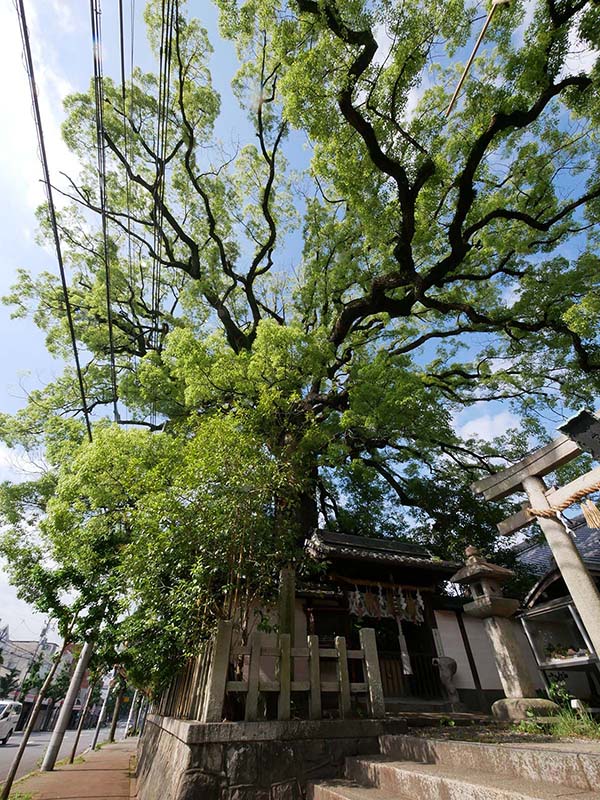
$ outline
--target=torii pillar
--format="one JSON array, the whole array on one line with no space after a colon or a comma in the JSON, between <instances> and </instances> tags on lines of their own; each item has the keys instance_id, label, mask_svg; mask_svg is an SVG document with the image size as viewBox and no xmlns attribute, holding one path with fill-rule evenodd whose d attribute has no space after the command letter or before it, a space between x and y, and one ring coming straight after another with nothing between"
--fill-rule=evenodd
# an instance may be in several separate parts
<instances>
[{"instance_id":1,"label":"torii pillar","mask_svg":"<svg viewBox=\"0 0 600 800\"><path fill-rule=\"evenodd\" d=\"M588 634L596 654L600 657L600 593L573 540L563 525L555 515L547 517L535 515L534 511L545 511L557 506L573 497L576 493L596 485L600 478L600 468L595 469L559 489L548 489L543 480L544 476L570 461L582 452L578 444L563 434L546 446L535 451L521 461L500 472L476 482L471 487L475 494L482 496L486 500L498 500L520 491L526 491L531 506L498 524L500 534L510 534L530 524L535 519L543 531L556 563Z\"/></svg>"},{"instance_id":2,"label":"torii pillar","mask_svg":"<svg viewBox=\"0 0 600 800\"><path fill-rule=\"evenodd\" d=\"M536 517L552 552L554 558L597 655L600 656L600 593L581 556L573 540L561 522L556 518ZM542 478L534 475L523 479L523 485L533 509L548 509L551 505L546 496L547 488Z\"/></svg>"}]
</instances>

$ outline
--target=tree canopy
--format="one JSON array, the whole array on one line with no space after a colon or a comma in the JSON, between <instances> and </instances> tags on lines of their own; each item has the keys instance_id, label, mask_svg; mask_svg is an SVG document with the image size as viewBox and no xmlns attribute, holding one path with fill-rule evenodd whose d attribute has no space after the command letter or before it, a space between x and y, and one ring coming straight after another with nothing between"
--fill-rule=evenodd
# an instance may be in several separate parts
<instances>
[{"instance_id":1,"label":"tree canopy","mask_svg":"<svg viewBox=\"0 0 600 800\"><path fill-rule=\"evenodd\" d=\"M245 121L233 146L222 134L223 109L210 75L212 47L193 3L151 1L146 8L147 39L161 68L158 74L136 69L126 85L104 78L103 127L106 167L103 192L98 185L96 87L66 99L65 141L82 162L81 174L70 176L59 221L89 410L95 414L93 443L86 442L75 373L69 366L51 385L33 391L24 411L1 420L0 431L7 444L44 449L48 463L41 528L57 560L118 584L119 603L131 609L129 639L156 626L187 632L206 615L222 614L236 591L248 598L267 589L304 534L318 523L369 533L419 526L420 535L437 540L494 526L488 510L453 502L472 478L524 453L531 438L544 436L543 414L594 401L600 372L598 252L600 213L599 147L600 7L590 0L515 2L497 12L451 116L444 113L489 6L460 0L318 0L218 0L221 37L235 42L239 62L232 86ZM70 342L61 284L51 271L35 277L22 270L9 300L18 315L32 315L53 354L68 359ZM465 407L508 402L522 420L521 430L503 432L494 443L461 438L453 421ZM23 519L24 505L8 489L13 520ZM120 420L106 422L116 391ZM587 53L585 65L576 64L574 50ZM107 567L106 551L120 556ZM42 209L42 236L50 232Z\"/></svg>"}]
</instances>

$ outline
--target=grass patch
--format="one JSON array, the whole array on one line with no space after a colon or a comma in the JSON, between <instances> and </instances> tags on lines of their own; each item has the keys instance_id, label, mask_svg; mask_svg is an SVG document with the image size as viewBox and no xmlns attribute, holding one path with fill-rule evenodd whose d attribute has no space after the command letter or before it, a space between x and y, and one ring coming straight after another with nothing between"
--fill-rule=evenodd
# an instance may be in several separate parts
<instances>
[{"instance_id":1,"label":"grass patch","mask_svg":"<svg viewBox=\"0 0 600 800\"><path fill-rule=\"evenodd\" d=\"M570 710L563 709L547 723L533 719L524 720L514 726L514 730L521 734L538 735L545 734L556 739L583 739L600 740L600 725L588 713L575 713Z\"/></svg>"},{"instance_id":2,"label":"grass patch","mask_svg":"<svg viewBox=\"0 0 600 800\"><path fill-rule=\"evenodd\" d=\"M552 726L552 734L558 737L571 738L580 738L600 740L600 725L589 714L585 713L576 714L568 711L561 711L557 717L555 722Z\"/></svg>"},{"instance_id":3,"label":"grass patch","mask_svg":"<svg viewBox=\"0 0 600 800\"><path fill-rule=\"evenodd\" d=\"M9 796L9 800L33 800L33 795L29 793L16 792L18 793L11 793Z\"/></svg>"}]
</instances>

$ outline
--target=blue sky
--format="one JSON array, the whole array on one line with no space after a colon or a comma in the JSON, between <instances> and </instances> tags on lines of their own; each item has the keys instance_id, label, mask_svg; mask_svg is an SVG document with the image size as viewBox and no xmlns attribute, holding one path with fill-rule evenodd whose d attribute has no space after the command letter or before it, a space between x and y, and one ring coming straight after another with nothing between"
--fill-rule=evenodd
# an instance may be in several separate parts
<instances>
[{"instance_id":1,"label":"blue sky","mask_svg":"<svg viewBox=\"0 0 600 800\"><path fill-rule=\"evenodd\" d=\"M37 245L35 209L44 198L28 84L22 60L17 14L11 2L0 5L0 67L4 76L0 150L4 155L0 167L0 194L5 200L0 221L0 243L3 262L0 272L0 294L5 294L13 282L17 268L24 267L35 272L45 270L57 272L54 252ZM77 164L60 139L62 101L69 92L87 89L92 71L92 54L88 3L77 0L25 0L29 24L51 173L55 182L60 183L59 170L76 174ZM10 309L2 305L0 309L0 333L3 343L0 379L0 412L13 412L24 405L27 391L45 384L61 371L61 366L46 353L42 334L30 320L10 320ZM212 63L213 80L222 97L224 110L220 125L224 140L240 131L244 139L244 121L232 97L229 82L235 69L235 56L232 44L220 41ZM0 620L9 623L13 638L30 638L38 634L44 620L18 599L0 568ZM478 433L485 438L517 423L516 417L507 408L487 406L485 410L474 407L457 417L456 424L466 436ZM106 75L118 75L117 0L105 0L103 7L104 70ZM37 468L19 454L11 452L0 443L0 479L16 479ZM216 12L212 3L190 0L189 8L207 26L212 41L216 43ZM142 21L137 19L135 64L150 68ZM300 142L295 140L292 147L297 157L300 152ZM386 48L385 34L380 31L380 49ZM142 0L135 3L139 16L144 4ZM131 3L124 2L127 14Z\"/></svg>"}]
</instances>

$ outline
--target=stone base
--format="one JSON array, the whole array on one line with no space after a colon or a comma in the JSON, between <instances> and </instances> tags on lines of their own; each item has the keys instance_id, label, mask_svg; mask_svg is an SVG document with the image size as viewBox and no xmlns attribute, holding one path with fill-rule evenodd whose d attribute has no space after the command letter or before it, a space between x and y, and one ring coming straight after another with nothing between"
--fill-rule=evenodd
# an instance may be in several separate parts
<instances>
[{"instance_id":1,"label":"stone base","mask_svg":"<svg viewBox=\"0 0 600 800\"><path fill-rule=\"evenodd\" d=\"M407 729L406 721L401 719L359 719L306 721L296 720L286 721L201 723L149 715L139 746L138 777L138 797L142 800L299 800L305 796L306 786L310 781L341 776L346 757L360 755L375 755L379 753L379 735L404 734Z\"/></svg>"},{"instance_id":2,"label":"stone base","mask_svg":"<svg viewBox=\"0 0 600 800\"><path fill-rule=\"evenodd\" d=\"M556 716L559 712L559 708L556 704L549 700L540 698L503 698L492 704L492 712L495 717L500 720L522 721L534 717L551 717Z\"/></svg>"}]
</instances>

